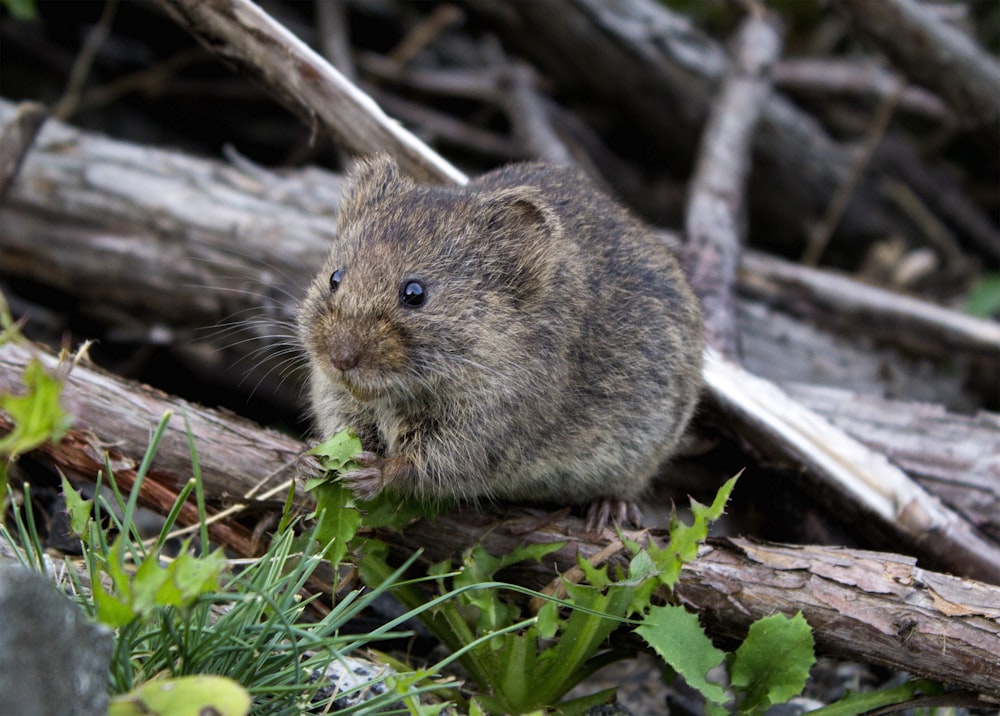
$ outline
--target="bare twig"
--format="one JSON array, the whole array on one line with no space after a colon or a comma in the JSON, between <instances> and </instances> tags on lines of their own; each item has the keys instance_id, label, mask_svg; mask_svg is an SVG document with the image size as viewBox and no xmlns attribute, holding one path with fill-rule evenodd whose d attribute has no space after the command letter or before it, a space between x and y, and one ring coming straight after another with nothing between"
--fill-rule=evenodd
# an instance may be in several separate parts
<instances>
[{"instance_id":1,"label":"bare twig","mask_svg":"<svg viewBox=\"0 0 1000 716\"><path fill-rule=\"evenodd\" d=\"M316 10L317 28L324 55L339 72L349 81L354 82L356 78L355 66L351 50L348 22L348 8L346 0L327 0L316 4Z\"/></svg>"},{"instance_id":2,"label":"bare twig","mask_svg":"<svg viewBox=\"0 0 1000 716\"><path fill-rule=\"evenodd\" d=\"M861 180L861 179L886 131L905 84L898 80L895 91L884 96L874 117L862 147L855 157L848 175L836 191L828 204L824 217L809 234L807 245L802 258L802 263L809 266L817 265Z\"/></svg>"},{"instance_id":3,"label":"bare twig","mask_svg":"<svg viewBox=\"0 0 1000 716\"><path fill-rule=\"evenodd\" d=\"M706 356L705 381L708 392L722 410L737 419L739 428L754 445L768 453L776 451L806 468L814 479L845 497L849 503L878 519L881 524L941 563L952 565L958 572L1000 585L1000 547L979 535L970 524L928 493L884 456L865 447L816 413L791 398L778 386L746 372L709 349Z\"/></svg>"},{"instance_id":4,"label":"bare twig","mask_svg":"<svg viewBox=\"0 0 1000 716\"><path fill-rule=\"evenodd\" d=\"M773 79L776 86L782 89L800 93L845 95L855 97L872 97L880 100L898 91L898 76L872 62L811 58L783 59L776 64L773 71ZM897 101L900 109L941 121L954 122L954 116L938 96L919 86L906 85Z\"/></svg>"},{"instance_id":5,"label":"bare twig","mask_svg":"<svg viewBox=\"0 0 1000 716\"><path fill-rule=\"evenodd\" d=\"M100 18L88 34L84 44L73 66L62 98L53 109L52 115L66 121L77 109L77 103L82 92L94 60L97 54L110 32L119 4L118 0L107 0L105 4Z\"/></svg>"}]
</instances>

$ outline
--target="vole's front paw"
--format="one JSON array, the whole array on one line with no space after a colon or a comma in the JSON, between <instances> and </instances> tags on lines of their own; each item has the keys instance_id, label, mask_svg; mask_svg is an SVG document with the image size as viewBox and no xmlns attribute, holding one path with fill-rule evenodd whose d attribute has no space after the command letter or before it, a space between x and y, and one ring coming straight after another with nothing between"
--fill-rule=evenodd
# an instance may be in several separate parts
<instances>
[{"instance_id":1,"label":"vole's front paw","mask_svg":"<svg viewBox=\"0 0 1000 716\"><path fill-rule=\"evenodd\" d=\"M596 533L601 532L613 522L622 528L630 527L637 527L641 525L642 516L638 506L635 502L608 497L604 497L594 500L588 507L586 517L586 531Z\"/></svg>"},{"instance_id":2,"label":"vole's front paw","mask_svg":"<svg viewBox=\"0 0 1000 716\"><path fill-rule=\"evenodd\" d=\"M359 466L342 474L341 480L359 500L371 500L381 493L385 485L383 473L383 466L385 459L374 453L365 451L355 455L354 460Z\"/></svg>"},{"instance_id":3,"label":"vole's front paw","mask_svg":"<svg viewBox=\"0 0 1000 716\"><path fill-rule=\"evenodd\" d=\"M360 466L344 473L341 479L357 498L361 500L372 500L409 470L409 464L404 458L396 457L386 458L369 451L365 451L358 454L353 458Z\"/></svg>"}]
</instances>

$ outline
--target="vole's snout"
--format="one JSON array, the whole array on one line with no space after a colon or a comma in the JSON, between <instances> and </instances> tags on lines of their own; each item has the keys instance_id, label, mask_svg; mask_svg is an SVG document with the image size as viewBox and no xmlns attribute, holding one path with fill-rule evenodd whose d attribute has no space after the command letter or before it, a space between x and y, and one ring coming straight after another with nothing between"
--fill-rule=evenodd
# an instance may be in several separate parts
<instances>
[{"instance_id":1,"label":"vole's snout","mask_svg":"<svg viewBox=\"0 0 1000 716\"><path fill-rule=\"evenodd\" d=\"M332 364L338 369L342 371L347 371L358 366L361 359L361 352L354 346L344 343L339 343L331 347L329 355Z\"/></svg>"}]
</instances>

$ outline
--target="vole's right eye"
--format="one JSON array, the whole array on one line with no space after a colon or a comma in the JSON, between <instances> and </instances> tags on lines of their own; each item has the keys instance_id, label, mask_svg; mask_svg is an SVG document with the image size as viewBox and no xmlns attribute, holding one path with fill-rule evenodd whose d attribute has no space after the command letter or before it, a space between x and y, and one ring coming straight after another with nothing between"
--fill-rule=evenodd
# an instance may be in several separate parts
<instances>
[{"instance_id":1,"label":"vole's right eye","mask_svg":"<svg viewBox=\"0 0 1000 716\"><path fill-rule=\"evenodd\" d=\"M344 269L340 268L333 272L330 276L329 285L331 293L336 292L342 282L344 274Z\"/></svg>"}]
</instances>

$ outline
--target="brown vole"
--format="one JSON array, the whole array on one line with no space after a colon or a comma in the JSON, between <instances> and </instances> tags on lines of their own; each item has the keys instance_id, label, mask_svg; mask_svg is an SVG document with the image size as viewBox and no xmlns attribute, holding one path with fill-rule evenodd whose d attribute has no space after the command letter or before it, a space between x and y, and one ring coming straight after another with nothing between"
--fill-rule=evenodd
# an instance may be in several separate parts
<instances>
[{"instance_id":1,"label":"brown vole","mask_svg":"<svg viewBox=\"0 0 1000 716\"><path fill-rule=\"evenodd\" d=\"M343 476L358 498L372 498L386 488L422 498L492 499L589 505L592 524L635 517L634 502L675 447L694 410L700 386L702 344L700 309L673 255L620 205L603 194L579 171L540 164L516 164L493 171L461 188L418 185L400 174L392 158L379 156L354 165L340 206L338 238L299 310L299 333L310 360L312 413L324 436L348 426L356 430L366 450L360 468Z\"/></svg>"}]
</instances>

